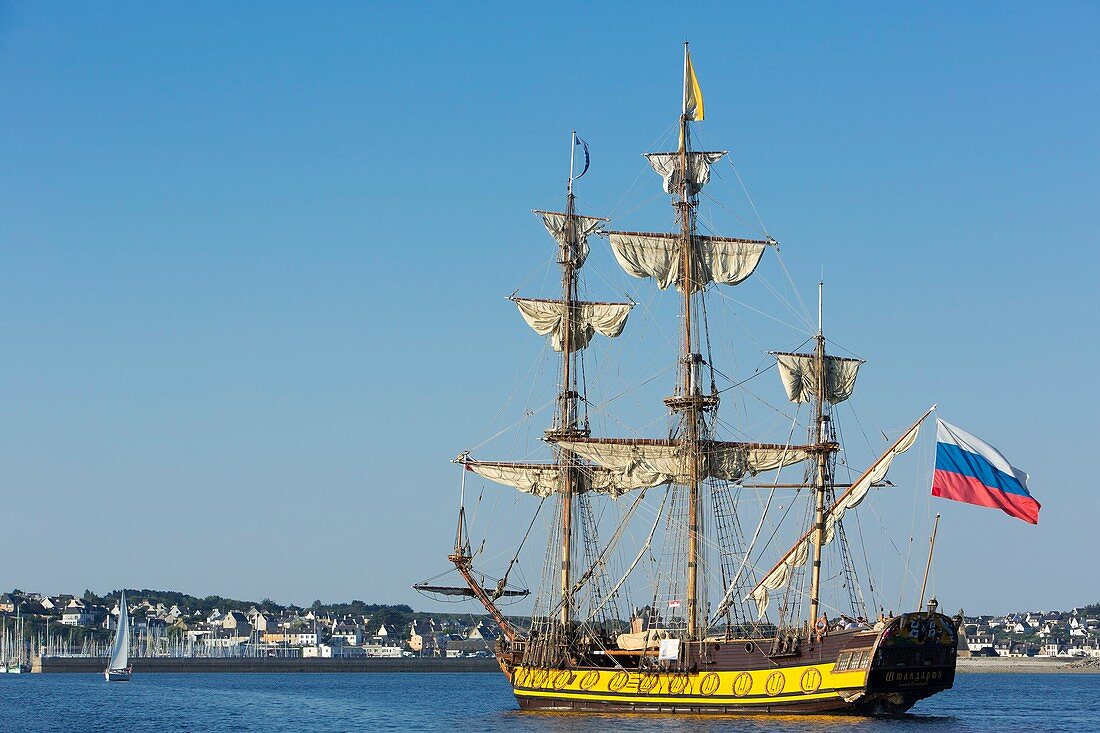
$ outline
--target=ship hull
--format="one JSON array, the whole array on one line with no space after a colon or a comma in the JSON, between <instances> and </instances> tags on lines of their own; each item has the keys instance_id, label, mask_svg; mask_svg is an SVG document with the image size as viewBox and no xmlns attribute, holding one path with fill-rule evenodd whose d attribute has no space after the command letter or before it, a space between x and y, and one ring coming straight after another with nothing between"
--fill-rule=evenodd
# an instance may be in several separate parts
<instances>
[{"instance_id":1,"label":"ship hull","mask_svg":"<svg viewBox=\"0 0 1100 733\"><path fill-rule=\"evenodd\" d=\"M866 672L832 674L830 664L786 667L782 669L709 672L691 674L622 672L611 670L530 670L520 666L513 675L513 689L520 709L672 713L818 713L854 711L852 699L862 696Z\"/></svg>"},{"instance_id":2,"label":"ship hull","mask_svg":"<svg viewBox=\"0 0 1100 733\"><path fill-rule=\"evenodd\" d=\"M935 614L936 622L923 613L896 618L880 632L841 633L820 641L807 652L775 658L759 653L743 658L722 651L722 644L716 644L693 665L698 671L631 670L602 667L540 668L502 662L521 710L682 714L847 714L869 715L902 714L918 701L953 686L957 639L951 619ZM752 644L737 643L740 652Z\"/></svg>"}]
</instances>

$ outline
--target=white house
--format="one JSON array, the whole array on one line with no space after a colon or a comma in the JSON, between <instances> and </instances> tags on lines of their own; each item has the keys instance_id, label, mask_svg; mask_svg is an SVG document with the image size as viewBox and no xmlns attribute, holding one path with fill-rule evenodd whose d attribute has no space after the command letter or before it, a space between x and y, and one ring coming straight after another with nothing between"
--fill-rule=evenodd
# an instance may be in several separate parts
<instances>
[{"instance_id":1,"label":"white house","mask_svg":"<svg viewBox=\"0 0 1100 733\"><path fill-rule=\"evenodd\" d=\"M302 646L302 658L349 658L362 657L366 656L366 651L359 647L351 647L339 645L321 644L310 646Z\"/></svg>"},{"instance_id":2,"label":"white house","mask_svg":"<svg viewBox=\"0 0 1100 733\"><path fill-rule=\"evenodd\" d=\"M76 626L90 626L94 624L95 620L95 615L92 608L82 600L73 598L65 608L62 614L61 623L65 625Z\"/></svg>"},{"instance_id":3,"label":"white house","mask_svg":"<svg viewBox=\"0 0 1100 733\"><path fill-rule=\"evenodd\" d=\"M288 630L287 635L290 644L301 646L316 646L318 643L318 632L314 629L299 629L297 630Z\"/></svg>"},{"instance_id":4,"label":"white house","mask_svg":"<svg viewBox=\"0 0 1100 733\"><path fill-rule=\"evenodd\" d=\"M996 640L994 634L981 634L977 633L971 634L968 633L965 640L968 648L971 653L987 653L993 650Z\"/></svg>"},{"instance_id":5,"label":"white house","mask_svg":"<svg viewBox=\"0 0 1100 733\"><path fill-rule=\"evenodd\" d=\"M338 643L350 646L359 646L362 642L362 628L356 624L344 623L336 623L333 627L331 637L332 643Z\"/></svg>"},{"instance_id":6,"label":"white house","mask_svg":"<svg viewBox=\"0 0 1100 733\"><path fill-rule=\"evenodd\" d=\"M402 649L400 646L386 645L378 643L368 643L360 647L364 650L366 657L380 657L393 658L402 656Z\"/></svg>"}]
</instances>

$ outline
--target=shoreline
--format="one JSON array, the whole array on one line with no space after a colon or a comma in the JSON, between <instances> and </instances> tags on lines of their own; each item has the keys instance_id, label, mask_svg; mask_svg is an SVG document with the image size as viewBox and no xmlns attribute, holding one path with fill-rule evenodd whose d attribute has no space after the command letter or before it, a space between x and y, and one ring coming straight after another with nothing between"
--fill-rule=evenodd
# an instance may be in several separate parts
<instances>
[{"instance_id":1,"label":"shoreline","mask_svg":"<svg viewBox=\"0 0 1100 733\"><path fill-rule=\"evenodd\" d=\"M1100 674L1100 659L1039 657L960 657L957 661L956 672L961 674L1016 673L1025 674L1044 673L1067 674Z\"/></svg>"}]
</instances>

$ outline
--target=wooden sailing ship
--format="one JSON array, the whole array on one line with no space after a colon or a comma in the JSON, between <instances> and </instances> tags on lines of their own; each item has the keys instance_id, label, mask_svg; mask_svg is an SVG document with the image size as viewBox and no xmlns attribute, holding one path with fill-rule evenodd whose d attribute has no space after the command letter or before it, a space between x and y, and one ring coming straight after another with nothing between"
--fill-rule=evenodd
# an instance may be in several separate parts
<instances>
[{"instance_id":1,"label":"wooden sailing ship","mask_svg":"<svg viewBox=\"0 0 1100 733\"><path fill-rule=\"evenodd\" d=\"M554 422L543 438L553 447L554 461L542 463L482 461L462 453L463 494L454 549L449 558L466 584L460 587L429 583L416 586L424 592L476 597L502 629L496 655L521 708L676 713L896 713L953 684L957 643L956 621L936 612L936 602L901 615L868 613L861 597L852 594L851 616L841 621L821 604L823 550L837 539L844 583L854 583L841 520L883 481L893 459L912 445L927 412L853 481L838 484L835 475L839 447L832 421L833 406L850 397L861 361L829 355L820 324L807 352L772 352L789 402L811 407L805 444L736 442L716 439L719 396L706 326L705 297L710 289L733 286L749 277L774 240L707 236L697 233L698 195L723 152L693 150L690 123L703 119L702 98L685 44L684 98L677 151L646 154L673 200L678 233L611 231L608 220L576 213L572 157L565 212L536 212L557 243L562 295L556 299L513 298L525 321L560 353L560 375ZM606 235L618 264L632 277L653 279L660 289L675 288L681 300L675 392L664 400L670 418L668 435L660 438L612 438L591 436L578 369L583 352L597 333L612 338L622 333L634 303L580 301L578 278L594 234ZM552 508L543 576L529 624L512 623L499 606L507 600L529 593L477 573L466 521L465 482L468 472L533 495ZM802 493L810 499L798 540L764 573L749 559L761 526L748 544L730 527L748 477L796 464L803 466ZM608 576L608 552L622 543L624 526L647 493L661 497L649 535L619 580ZM665 531L647 605L619 608L624 583L647 552L654 555L654 536L663 521ZM594 505L615 500L629 503L619 526L604 543L595 538ZM720 582L720 601L706 602L707 573ZM767 620L772 595L781 599L777 620Z\"/></svg>"}]
</instances>

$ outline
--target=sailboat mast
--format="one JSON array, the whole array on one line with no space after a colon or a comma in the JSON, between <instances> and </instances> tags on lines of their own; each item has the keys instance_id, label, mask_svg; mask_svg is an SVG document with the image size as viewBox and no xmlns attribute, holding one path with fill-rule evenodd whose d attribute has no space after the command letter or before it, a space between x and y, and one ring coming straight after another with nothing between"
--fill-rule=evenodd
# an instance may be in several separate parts
<instances>
[{"instance_id":1,"label":"sailboat mast","mask_svg":"<svg viewBox=\"0 0 1100 733\"><path fill-rule=\"evenodd\" d=\"M563 435L574 436L577 430L576 390L572 387L576 377L571 370L573 354L572 337L576 290L576 271L574 264L577 245L574 195L573 190L573 165L577 134L574 130L571 135L570 152L570 173L567 192L566 225L566 235L561 246L559 260L562 270L562 390L559 400L559 411L558 428ZM561 515L561 610L560 617L562 628L568 632L572 619L572 583L571 574L572 556L574 471L570 452L558 447L557 456L562 474Z\"/></svg>"},{"instance_id":2,"label":"sailboat mast","mask_svg":"<svg viewBox=\"0 0 1100 733\"><path fill-rule=\"evenodd\" d=\"M829 447L827 429L828 416L824 413L824 401L827 393L825 343L822 320L822 300L823 282L819 282L818 314L819 318L819 329L816 337L815 364L817 388L814 401L817 461L817 472L815 490L815 511L814 530L812 534L812 557L810 599L810 624L814 624L818 617L822 550L825 539L825 505Z\"/></svg>"},{"instance_id":3,"label":"sailboat mast","mask_svg":"<svg viewBox=\"0 0 1100 733\"><path fill-rule=\"evenodd\" d=\"M693 288L692 235L693 224L692 207L689 185L689 146L687 124L688 118L686 94L680 121L680 155L681 183L680 200L675 203L679 214L681 230L681 288L683 295L683 336L681 354L684 435L685 450L688 466L689 503L686 594L687 610L687 637L692 640L697 635L698 609L698 541L699 519L699 479L698 475L699 441L698 419L699 405L695 398L697 389L694 377L696 357L693 348L692 301ZM684 43L684 82L686 90L688 83L688 43Z\"/></svg>"}]
</instances>

